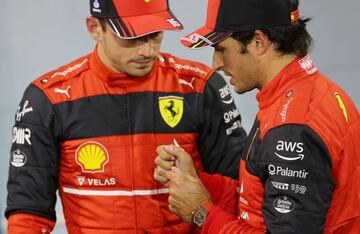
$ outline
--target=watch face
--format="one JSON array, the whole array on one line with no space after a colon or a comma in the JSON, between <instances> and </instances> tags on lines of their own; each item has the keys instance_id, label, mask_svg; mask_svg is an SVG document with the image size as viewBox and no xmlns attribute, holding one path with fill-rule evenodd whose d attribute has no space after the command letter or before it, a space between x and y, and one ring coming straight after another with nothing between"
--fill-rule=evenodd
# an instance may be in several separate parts
<instances>
[{"instance_id":1,"label":"watch face","mask_svg":"<svg viewBox=\"0 0 360 234\"><path fill-rule=\"evenodd\" d=\"M195 212L193 216L192 222L197 226L200 228L204 222L206 218L208 213L207 210L202 207L198 208Z\"/></svg>"}]
</instances>

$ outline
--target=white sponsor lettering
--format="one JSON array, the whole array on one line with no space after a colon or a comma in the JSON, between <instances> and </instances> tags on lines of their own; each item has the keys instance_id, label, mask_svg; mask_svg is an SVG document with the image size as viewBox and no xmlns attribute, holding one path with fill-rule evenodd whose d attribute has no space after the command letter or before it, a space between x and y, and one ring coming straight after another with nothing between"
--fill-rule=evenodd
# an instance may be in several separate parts
<instances>
[{"instance_id":1,"label":"white sponsor lettering","mask_svg":"<svg viewBox=\"0 0 360 234\"><path fill-rule=\"evenodd\" d=\"M197 41L202 40L204 41L211 46L212 44L213 46L213 42L212 42L208 39L201 35L197 33L193 33L186 37L182 37L181 40L184 40L189 42L193 44L199 42Z\"/></svg>"},{"instance_id":2,"label":"white sponsor lettering","mask_svg":"<svg viewBox=\"0 0 360 234\"><path fill-rule=\"evenodd\" d=\"M69 89L71 88L70 84L66 89L55 88L54 91L56 93L60 94L64 94L69 98L70 98Z\"/></svg>"},{"instance_id":3,"label":"white sponsor lettering","mask_svg":"<svg viewBox=\"0 0 360 234\"><path fill-rule=\"evenodd\" d=\"M80 186L86 185L91 186L97 187L104 186L111 186L116 185L116 179L114 178L99 179L91 178L87 178L83 176L77 176L77 180L78 180Z\"/></svg>"},{"instance_id":4,"label":"white sponsor lettering","mask_svg":"<svg viewBox=\"0 0 360 234\"><path fill-rule=\"evenodd\" d=\"M25 142L30 145L32 145L30 140L31 136L31 132L30 129L26 128L25 129L21 128L14 127L13 130L13 138L12 143L21 144L21 145L25 144Z\"/></svg>"},{"instance_id":5,"label":"white sponsor lettering","mask_svg":"<svg viewBox=\"0 0 360 234\"><path fill-rule=\"evenodd\" d=\"M279 153L275 152L275 155L284 160L291 161L300 160L298 159L303 160L304 158L304 154L302 154L304 150L303 149L303 143L299 142L292 142L282 141L278 141L277 143L276 150L278 151L282 151L294 153L297 153L297 157L286 157L282 155Z\"/></svg>"},{"instance_id":6,"label":"white sponsor lettering","mask_svg":"<svg viewBox=\"0 0 360 234\"><path fill-rule=\"evenodd\" d=\"M224 113L224 117L225 123L228 123L234 119L240 116L240 113L238 109L236 108L232 110L231 110L228 112Z\"/></svg>"},{"instance_id":7,"label":"white sponsor lettering","mask_svg":"<svg viewBox=\"0 0 360 234\"><path fill-rule=\"evenodd\" d=\"M181 24L174 18L169 19L165 20L170 23L172 26L177 27L181 27Z\"/></svg>"},{"instance_id":8,"label":"white sponsor lettering","mask_svg":"<svg viewBox=\"0 0 360 234\"><path fill-rule=\"evenodd\" d=\"M282 190L288 190L289 186L289 184L285 183L278 182L272 181L271 181L271 183L273 186L274 187L277 189Z\"/></svg>"},{"instance_id":9,"label":"white sponsor lettering","mask_svg":"<svg viewBox=\"0 0 360 234\"><path fill-rule=\"evenodd\" d=\"M294 98L290 98L286 104L284 105L283 106L282 110L280 114L282 120L281 121L281 122L285 122L287 117L287 111L291 102L295 99Z\"/></svg>"},{"instance_id":10,"label":"white sponsor lettering","mask_svg":"<svg viewBox=\"0 0 360 234\"><path fill-rule=\"evenodd\" d=\"M54 78L58 76L65 76L71 72L72 72L80 68L89 61L87 60L89 59L84 59L82 62L71 67L68 67L66 70L59 72L54 73L51 77L52 78Z\"/></svg>"},{"instance_id":11,"label":"white sponsor lettering","mask_svg":"<svg viewBox=\"0 0 360 234\"><path fill-rule=\"evenodd\" d=\"M203 75L208 75L206 74L208 73L203 70L197 67L189 66L190 65L179 64L175 64L175 68L179 70L189 70L194 72L199 73Z\"/></svg>"},{"instance_id":12,"label":"white sponsor lettering","mask_svg":"<svg viewBox=\"0 0 360 234\"><path fill-rule=\"evenodd\" d=\"M230 128L226 129L226 135L231 135L234 130L239 129L241 128L241 124L240 120L237 120L237 121L233 123L233 124Z\"/></svg>"},{"instance_id":13,"label":"white sponsor lettering","mask_svg":"<svg viewBox=\"0 0 360 234\"><path fill-rule=\"evenodd\" d=\"M14 151L11 155L11 165L15 167L21 167L25 165L27 160L27 158L25 154L26 153L24 153L18 149Z\"/></svg>"},{"instance_id":14,"label":"white sponsor lettering","mask_svg":"<svg viewBox=\"0 0 360 234\"><path fill-rule=\"evenodd\" d=\"M307 189L306 186L302 185L295 184L291 184L291 191L295 192L293 193L305 194Z\"/></svg>"},{"instance_id":15,"label":"white sponsor lettering","mask_svg":"<svg viewBox=\"0 0 360 234\"><path fill-rule=\"evenodd\" d=\"M115 185L116 183L116 182L115 178L111 178L103 180L97 179L88 178L87 180L89 185L92 186L108 186Z\"/></svg>"},{"instance_id":16,"label":"white sponsor lettering","mask_svg":"<svg viewBox=\"0 0 360 234\"><path fill-rule=\"evenodd\" d=\"M293 177L297 178L306 179L309 173L304 169L300 170L292 170L288 168L289 167L284 168L280 166L275 166L271 164L268 167L268 171L270 175L279 175L287 177Z\"/></svg>"},{"instance_id":17,"label":"white sponsor lettering","mask_svg":"<svg viewBox=\"0 0 360 234\"><path fill-rule=\"evenodd\" d=\"M233 99L229 85L227 85L225 86L219 90L220 96L222 98L222 102L226 104L230 104L232 103L234 99Z\"/></svg>"},{"instance_id":18,"label":"white sponsor lettering","mask_svg":"<svg viewBox=\"0 0 360 234\"><path fill-rule=\"evenodd\" d=\"M21 106L18 107L16 115L16 121L21 121L22 117L24 117L26 113L33 112L33 108L31 107L27 107L29 103L29 102L27 99L24 103L22 109Z\"/></svg>"},{"instance_id":19,"label":"white sponsor lettering","mask_svg":"<svg viewBox=\"0 0 360 234\"><path fill-rule=\"evenodd\" d=\"M273 203L273 207L276 208L274 209L280 213L284 213L283 214L291 212L295 207L295 202L291 199L285 196L281 196L281 197L276 198Z\"/></svg>"},{"instance_id":20,"label":"white sponsor lettering","mask_svg":"<svg viewBox=\"0 0 360 234\"><path fill-rule=\"evenodd\" d=\"M193 84L194 80L195 82L195 77L193 77L190 82L187 81L183 79L179 79L179 84L183 85L187 85L188 86L192 89L194 89Z\"/></svg>"}]
</instances>

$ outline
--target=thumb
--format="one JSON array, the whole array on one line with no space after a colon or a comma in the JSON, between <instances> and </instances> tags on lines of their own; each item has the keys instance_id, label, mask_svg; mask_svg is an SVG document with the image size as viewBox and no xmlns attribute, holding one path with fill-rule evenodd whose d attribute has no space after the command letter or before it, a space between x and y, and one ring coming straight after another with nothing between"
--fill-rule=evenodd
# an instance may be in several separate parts
<instances>
[{"instance_id":1,"label":"thumb","mask_svg":"<svg viewBox=\"0 0 360 234\"><path fill-rule=\"evenodd\" d=\"M180 164L186 162L184 161L189 161L189 158L191 161L191 159L190 155L185 152L182 148L176 146L170 145L168 145L163 148L167 153L175 157L177 157L176 158Z\"/></svg>"}]
</instances>

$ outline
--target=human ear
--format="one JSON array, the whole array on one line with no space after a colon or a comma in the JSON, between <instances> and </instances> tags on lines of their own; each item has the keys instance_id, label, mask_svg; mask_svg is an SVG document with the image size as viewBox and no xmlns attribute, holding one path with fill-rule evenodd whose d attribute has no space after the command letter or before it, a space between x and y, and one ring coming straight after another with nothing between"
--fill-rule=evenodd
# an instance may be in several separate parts
<instances>
[{"instance_id":1,"label":"human ear","mask_svg":"<svg viewBox=\"0 0 360 234\"><path fill-rule=\"evenodd\" d=\"M102 30L99 20L91 16L88 16L86 19L86 25L87 29L90 34L94 39L96 41L102 40L101 39L102 34Z\"/></svg>"}]
</instances>

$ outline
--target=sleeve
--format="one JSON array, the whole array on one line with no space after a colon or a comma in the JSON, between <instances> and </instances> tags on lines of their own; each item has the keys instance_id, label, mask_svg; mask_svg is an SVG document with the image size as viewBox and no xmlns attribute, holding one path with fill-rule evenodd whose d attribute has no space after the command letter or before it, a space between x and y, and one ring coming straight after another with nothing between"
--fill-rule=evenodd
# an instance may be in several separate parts
<instances>
[{"instance_id":1,"label":"sleeve","mask_svg":"<svg viewBox=\"0 0 360 234\"><path fill-rule=\"evenodd\" d=\"M217 173L234 178L238 178L240 156L243 150L246 137L246 133L241 124L241 118L240 113L235 105L233 97L230 91L230 87L218 73L214 73L210 78L207 83L204 90L202 102L202 107L200 120L201 124L198 143L200 153L205 172L212 174Z\"/></svg>"},{"instance_id":2,"label":"sleeve","mask_svg":"<svg viewBox=\"0 0 360 234\"><path fill-rule=\"evenodd\" d=\"M230 214L235 215L237 214L237 204L238 198L237 194L238 188L238 180L234 180L228 177L222 176L218 174L213 175L202 172L201 171L199 175L202 182L207 189L211 196L212 202L216 205L220 207L225 211Z\"/></svg>"},{"instance_id":3,"label":"sleeve","mask_svg":"<svg viewBox=\"0 0 360 234\"><path fill-rule=\"evenodd\" d=\"M332 172L331 158L326 146L318 134L306 125L284 125L277 128L273 129L266 134L259 149L260 162L265 162L260 168L262 168L258 173L264 185L263 214L267 229L269 233L302 233L313 234L322 233L325 225L327 212L331 202L335 185Z\"/></svg>"},{"instance_id":4,"label":"sleeve","mask_svg":"<svg viewBox=\"0 0 360 234\"><path fill-rule=\"evenodd\" d=\"M217 175L212 175L202 172L200 174L200 178L205 187L207 188L212 198L214 205L209 214L201 230L201 234L225 234L242 233L263 234L265 230L260 230L256 229L239 219L237 215L238 187L238 181L227 177L216 174Z\"/></svg>"},{"instance_id":5,"label":"sleeve","mask_svg":"<svg viewBox=\"0 0 360 234\"><path fill-rule=\"evenodd\" d=\"M285 125L269 131L264 138L257 152L254 156L256 160L249 159L252 163L248 163L246 169L250 172L259 176L264 185L264 196L258 199L263 199L262 212L267 230L266 233L275 233L279 234L294 233L321 234L325 226L326 216L331 200L334 187L334 183L332 175L330 156L325 145L321 139L313 130L306 126L300 125ZM264 233L264 230L254 228L248 224L243 220L229 214L218 206L214 206L206 220L201 233L213 234L218 233L222 234L241 233Z\"/></svg>"},{"instance_id":6,"label":"sleeve","mask_svg":"<svg viewBox=\"0 0 360 234\"><path fill-rule=\"evenodd\" d=\"M30 229L36 233L40 233L40 227L45 225L47 229L52 229L56 220L55 207L58 184L59 148L57 139L60 131L59 121L52 105L48 99L41 90L31 84L26 90L15 116L15 125L13 129L13 135L9 167L9 176L7 186L8 191L7 202L7 208L4 215L9 219L8 222L9 233L28 233Z\"/></svg>"}]
</instances>

